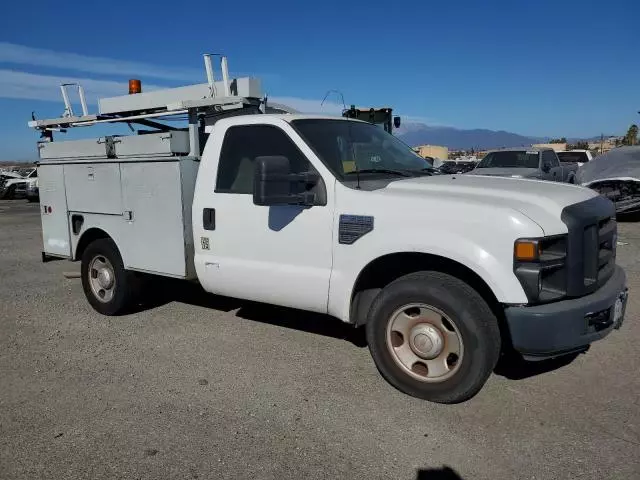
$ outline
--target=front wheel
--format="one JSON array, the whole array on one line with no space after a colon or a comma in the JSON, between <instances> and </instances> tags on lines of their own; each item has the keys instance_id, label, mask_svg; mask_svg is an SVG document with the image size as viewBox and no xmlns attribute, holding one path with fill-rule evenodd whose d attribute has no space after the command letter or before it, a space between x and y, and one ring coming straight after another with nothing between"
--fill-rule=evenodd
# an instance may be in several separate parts
<instances>
[{"instance_id":1,"label":"front wheel","mask_svg":"<svg viewBox=\"0 0 640 480\"><path fill-rule=\"evenodd\" d=\"M124 313L130 306L134 296L135 282L134 274L125 270L121 256L115 243L110 238L96 240L89 244L82 255L81 268L81 275L83 288L86 298L95 310L104 315L118 315Z\"/></svg>"},{"instance_id":2,"label":"front wheel","mask_svg":"<svg viewBox=\"0 0 640 480\"><path fill-rule=\"evenodd\" d=\"M367 327L367 338L371 354L382 376L391 384L403 392L416 397L439 403L455 403L464 401L474 396L483 386L496 364L499 356L501 340L497 320L484 299L471 287L457 278L438 272L419 272L402 277L384 288L375 300L369 313Z\"/></svg>"}]
</instances>

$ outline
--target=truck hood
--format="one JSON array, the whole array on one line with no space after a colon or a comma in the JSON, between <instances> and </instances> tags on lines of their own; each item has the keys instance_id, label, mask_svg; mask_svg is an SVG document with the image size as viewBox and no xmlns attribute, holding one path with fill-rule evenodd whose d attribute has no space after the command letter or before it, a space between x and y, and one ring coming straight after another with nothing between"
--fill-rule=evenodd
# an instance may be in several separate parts
<instances>
[{"instance_id":1,"label":"truck hood","mask_svg":"<svg viewBox=\"0 0 640 480\"><path fill-rule=\"evenodd\" d=\"M517 176L524 178L535 177L539 175L539 170L534 168L528 168L514 167L510 168L506 167L496 167L492 168L477 168L468 173L470 175L500 176L508 177Z\"/></svg>"},{"instance_id":2,"label":"truck hood","mask_svg":"<svg viewBox=\"0 0 640 480\"><path fill-rule=\"evenodd\" d=\"M407 195L425 197L437 208L446 208L447 203L467 204L470 209L475 206L508 207L518 211L537 223L547 235L566 233L566 226L561 220L562 210L567 206L587 200L598 194L587 188L562 183L523 179L468 175L456 175L454 176L442 176L420 177L391 182L384 190L386 194L402 196Z\"/></svg>"}]
</instances>

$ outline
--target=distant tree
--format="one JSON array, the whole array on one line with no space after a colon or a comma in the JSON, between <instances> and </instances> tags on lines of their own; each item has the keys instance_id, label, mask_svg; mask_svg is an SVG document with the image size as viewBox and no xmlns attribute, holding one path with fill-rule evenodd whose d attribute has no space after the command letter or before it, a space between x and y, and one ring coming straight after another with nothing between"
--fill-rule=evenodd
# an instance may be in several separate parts
<instances>
[{"instance_id":1,"label":"distant tree","mask_svg":"<svg viewBox=\"0 0 640 480\"><path fill-rule=\"evenodd\" d=\"M588 142L584 141L579 141L574 144L568 144L567 147L568 150L589 150L589 146Z\"/></svg>"},{"instance_id":2,"label":"distant tree","mask_svg":"<svg viewBox=\"0 0 640 480\"><path fill-rule=\"evenodd\" d=\"M552 139L551 139L549 143L554 144L558 144L567 143L566 137L560 137L562 138Z\"/></svg>"},{"instance_id":3,"label":"distant tree","mask_svg":"<svg viewBox=\"0 0 640 480\"><path fill-rule=\"evenodd\" d=\"M624 138L624 143L627 145L636 145L638 142L638 138L639 129L637 125L636 124L632 124L629 128Z\"/></svg>"}]
</instances>

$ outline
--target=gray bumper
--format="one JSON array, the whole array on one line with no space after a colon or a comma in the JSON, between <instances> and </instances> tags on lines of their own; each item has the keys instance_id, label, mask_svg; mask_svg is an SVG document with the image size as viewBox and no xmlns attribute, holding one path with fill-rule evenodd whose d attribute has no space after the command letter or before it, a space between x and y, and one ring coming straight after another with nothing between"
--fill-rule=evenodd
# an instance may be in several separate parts
<instances>
[{"instance_id":1,"label":"gray bumper","mask_svg":"<svg viewBox=\"0 0 640 480\"><path fill-rule=\"evenodd\" d=\"M542 359L582 350L593 342L606 336L615 328L619 328L624 317L627 297L626 276L623 269L617 265L613 274L607 283L590 295L537 306L522 306L506 307L505 312L513 347L527 359ZM615 322L615 304L619 298L622 302L622 316Z\"/></svg>"}]
</instances>

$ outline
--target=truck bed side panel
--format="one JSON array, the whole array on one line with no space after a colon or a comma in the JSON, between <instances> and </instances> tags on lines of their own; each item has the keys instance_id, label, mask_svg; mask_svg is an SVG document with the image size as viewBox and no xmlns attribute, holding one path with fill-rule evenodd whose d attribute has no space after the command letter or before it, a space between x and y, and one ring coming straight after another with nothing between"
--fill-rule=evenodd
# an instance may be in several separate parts
<instances>
[{"instance_id":1,"label":"truck bed side panel","mask_svg":"<svg viewBox=\"0 0 640 480\"><path fill-rule=\"evenodd\" d=\"M64 170L63 165L42 165L38 167L39 179L40 210L41 214L43 238L43 249L45 253L56 256L71 257L69 219L67 212L67 200L65 191Z\"/></svg>"},{"instance_id":2,"label":"truck bed side panel","mask_svg":"<svg viewBox=\"0 0 640 480\"><path fill-rule=\"evenodd\" d=\"M180 161L166 162L143 162L121 163L123 209L125 213L122 223L124 241L122 247L126 268L148 272L181 277L187 276L184 230L183 206Z\"/></svg>"}]
</instances>

